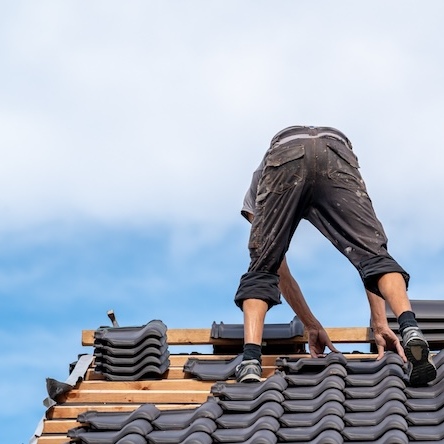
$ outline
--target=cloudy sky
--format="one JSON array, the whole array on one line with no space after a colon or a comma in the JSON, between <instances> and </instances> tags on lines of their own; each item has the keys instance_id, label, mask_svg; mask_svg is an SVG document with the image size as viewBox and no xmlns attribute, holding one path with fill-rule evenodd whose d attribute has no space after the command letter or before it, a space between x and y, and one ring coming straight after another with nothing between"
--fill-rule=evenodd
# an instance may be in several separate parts
<instances>
[{"instance_id":1,"label":"cloudy sky","mask_svg":"<svg viewBox=\"0 0 444 444\"><path fill-rule=\"evenodd\" d=\"M153 319L162 319L169 328L209 328L212 322L241 323L243 317L232 301L240 276L248 266L248 225L238 214L250 179L272 136L283 127L296 124L334 126L350 137L378 215L388 232L390 253L411 273L411 299L442 299L444 294L443 164L444 130L444 40L442 34L444 6L441 0L418 2L406 0L272 1L249 0L127 1L7 1L0 16L0 215L0 339L1 345L0 390L2 394L0 443L27 444L44 412L45 377L66 381L69 365L81 353L92 353L92 349L81 346L81 331L109 324L106 311L113 308L121 325L142 325ZM295 237L287 258L315 313L325 326L367 326L370 314L357 272L319 233L303 222ZM270 312L267 321L288 323L294 315L284 303Z\"/></svg>"}]
</instances>

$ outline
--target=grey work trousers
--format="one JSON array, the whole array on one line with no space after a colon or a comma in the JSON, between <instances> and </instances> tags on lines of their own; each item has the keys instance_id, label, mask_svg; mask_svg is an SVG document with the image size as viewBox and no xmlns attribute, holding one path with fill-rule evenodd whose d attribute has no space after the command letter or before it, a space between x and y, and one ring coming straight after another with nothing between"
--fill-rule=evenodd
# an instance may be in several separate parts
<instances>
[{"instance_id":1,"label":"grey work trousers","mask_svg":"<svg viewBox=\"0 0 444 444\"><path fill-rule=\"evenodd\" d=\"M255 215L250 232L249 247L251 260L248 272L242 276L234 302L242 308L243 300L252 298L265 300L270 307L280 302L278 269L289 247L291 239L301 219L307 219L358 269L365 288L382 297L377 284L380 275L391 272L401 272L408 286L409 275L387 252L387 238L383 228L376 216L364 182L360 174L358 161L347 138L333 128L294 127L294 130L275 138L265 156L265 164L257 189Z\"/></svg>"}]
</instances>

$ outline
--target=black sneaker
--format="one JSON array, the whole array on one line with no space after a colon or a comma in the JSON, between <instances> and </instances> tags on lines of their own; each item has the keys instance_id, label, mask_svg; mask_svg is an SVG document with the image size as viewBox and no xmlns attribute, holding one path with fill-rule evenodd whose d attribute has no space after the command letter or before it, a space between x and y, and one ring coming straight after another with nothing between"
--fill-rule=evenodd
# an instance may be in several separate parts
<instances>
[{"instance_id":1,"label":"black sneaker","mask_svg":"<svg viewBox=\"0 0 444 444\"><path fill-rule=\"evenodd\" d=\"M415 387L428 385L427 383L434 380L437 375L437 371L431 357L428 344L421 331L418 327L408 327L402 332L403 347L407 358L410 364L409 367L409 374L410 384Z\"/></svg>"},{"instance_id":2,"label":"black sneaker","mask_svg":"<svg viewBox=\"0 0 444 444\"><path fill-rule=\"evenodd\" d=\"M258 360L253 359L251 360L244 360L236 367L235 374L237 382L249 382L247 383L256 382L260 382L261 380L262 369L260 364Z\"/></svg>"}]
</instances>

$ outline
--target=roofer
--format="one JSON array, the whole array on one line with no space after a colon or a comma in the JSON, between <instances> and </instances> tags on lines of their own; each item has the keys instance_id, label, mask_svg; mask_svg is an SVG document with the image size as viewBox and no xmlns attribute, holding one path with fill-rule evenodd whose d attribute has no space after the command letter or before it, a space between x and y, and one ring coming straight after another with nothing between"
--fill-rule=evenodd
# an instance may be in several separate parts
<instances>
[{"instance_id":1,"label":"roofer","mask_svg":"<svg viewBox=\"0 0 444 444\"><path fill-rule=\"evenodd\" d=\"M326 332L310 310L297 283L290 273L285 258L292 237L301 219L306 219L316 227L358 270L366 290L371 312L371 320L378 352L377 360L382 358L385 350L396 351L409 365L410 384L416 386L424 385L436 378L436 369L430 356L429 346L417 324L407 293L409 275L387 252L387 238L383 228L376 216L364 182L360 174L358 160L347 137L340 131L329 127L291 126L277 133L258 168L254 173L251 185L245 197L241 213L252 223L249 241L250 263L248 270L241 278L234 302L244 311L244 341L243 360L236 370L237 382L253 382L261 379L261 343L266 312L273 306L280 303L280 292L301 320L308 334L309 353L314 357L320 356L326 347L337 352ZM398 320L403 346L388 325L385 308L385 300Z\"/></svg>"}]
</instances>

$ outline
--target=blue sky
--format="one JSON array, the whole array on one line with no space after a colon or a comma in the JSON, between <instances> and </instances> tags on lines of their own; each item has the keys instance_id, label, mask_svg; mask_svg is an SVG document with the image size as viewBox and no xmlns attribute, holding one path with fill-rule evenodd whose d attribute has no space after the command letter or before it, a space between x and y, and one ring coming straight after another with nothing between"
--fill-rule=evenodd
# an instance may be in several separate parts
<instances>
[{"instance_id":1,"label":"blue sky","mask_svg":"<svg viewBox=\"0 0 444 444\"><path fill-rule=\"evenodd\" d=\"M243 317L232 301L240 277L248 265L248 224L238 215L249 181L273 134L292 124L335 126L350 136L376 210L389 236L389 250L411 274L411 299L443 299L444 233L442 229L444 180L442 172L444 137L444 79L442 26L444 6L440 0L415 1L231 1L42 1L16 1L3 5L0 21L0 143L2 154L0 165L0 337L2 356L0 391L2 395L0 443L27 444L44 412L45 377L66 381L69 364L92 349L81 346L81 331L109 324L106 311L113 308L121 325L139 325L161 318L169 328L210 327L212 322L240 323ZM370 315L357 273L309 224L301 224L288 255L290 265L316 315L325 326L366 326ZM268 314L267 322L289 322L294 315L284 303Z\"/></svg>"}]
</instances>

